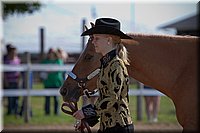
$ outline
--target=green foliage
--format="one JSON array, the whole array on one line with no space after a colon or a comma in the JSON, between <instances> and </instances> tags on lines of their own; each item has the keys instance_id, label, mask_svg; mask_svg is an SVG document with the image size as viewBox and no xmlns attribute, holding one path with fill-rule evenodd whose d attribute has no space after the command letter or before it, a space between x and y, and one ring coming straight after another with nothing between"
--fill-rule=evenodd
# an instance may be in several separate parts
<instances>
[{"instance_id":1,"label":"green foliage","mask_svg":"<svg viewBox=\"0 0 200 133\"><path fill-rule=\"evenodd\" d=\"M20 2L21 3L17 2L19 3L2 2L3 12L3 19L5 20L9 15L18 14L23 14L27 13L31 14L36 11L40 9L42 5L38 2L22 2L24 3Z\"/></svg>"}]
</instances>

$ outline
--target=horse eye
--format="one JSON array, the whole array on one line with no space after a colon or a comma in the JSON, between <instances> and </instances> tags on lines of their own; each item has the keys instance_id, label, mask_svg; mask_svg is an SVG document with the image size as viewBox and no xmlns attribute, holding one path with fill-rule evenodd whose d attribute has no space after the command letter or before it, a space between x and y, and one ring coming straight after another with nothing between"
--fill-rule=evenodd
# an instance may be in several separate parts
<instances>
[{"instance_id":1,"label":"horse eye","mask_svg":"<svg viewBox=\"0 0 200 133\"><path fill-rule=\"evenodd\" d=\"M89 39L89 40L93 40L95 38L91 35Z\"/></svg>"},{"instance_id":2,"label":"horse eye","mask_svg":"<svg viewBox=\"0 0 200 133\"><path fill-rule=\"evenodd\" d=\"M92 55L88 54L83 58L86 60L90 60L94 57Z\"/></svg>"}]
</instances>

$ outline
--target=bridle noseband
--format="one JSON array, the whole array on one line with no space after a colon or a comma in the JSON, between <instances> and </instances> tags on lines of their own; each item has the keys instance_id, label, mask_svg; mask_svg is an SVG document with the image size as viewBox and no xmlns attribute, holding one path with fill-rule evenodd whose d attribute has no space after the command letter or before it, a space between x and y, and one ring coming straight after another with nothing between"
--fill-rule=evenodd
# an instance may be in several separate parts
<instances>
[{"instance_id":1,"label":"bridle noseband","mask_svg":"<svg viewBox=\"0 0 200 133\"><path fill-rule=\"evenodd\" d=\"M87 88L84 86L86 86L86 82L90 80L95 77L95 76L99 74L100 70L98 67L97 69L92 72L87 76L85 77L87 78L78 78L78 76L72 72L72 71L68 73L69 78L70 77L77 82L78 86L79 87L83 89L84 96L85 94L87 97L91 97L89 96L97 92L97 90L95 90L91 92L89 92Z\"/></svg>"}]
</instances>

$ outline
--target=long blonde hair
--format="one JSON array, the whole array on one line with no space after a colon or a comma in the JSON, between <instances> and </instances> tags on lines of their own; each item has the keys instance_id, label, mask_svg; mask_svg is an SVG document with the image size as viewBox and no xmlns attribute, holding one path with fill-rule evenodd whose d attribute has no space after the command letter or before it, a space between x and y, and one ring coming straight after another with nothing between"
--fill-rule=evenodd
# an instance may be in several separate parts
<instances>
[{"instance_id":1,"label":"long blonde hair","mask_svg":"<svg viewBox=\"0 0 200 133\"><path fill-rule=\"evenodd\" d=\"M128 58L128 52L126 48L123 44L123 42L122 42L120 37L115 35L110 35L112 39L112 40L116 47L116 51L119 58L123 60L122 61L126 64L124 65L130 65L130 62Z\"/></svg>"}]
</instances>

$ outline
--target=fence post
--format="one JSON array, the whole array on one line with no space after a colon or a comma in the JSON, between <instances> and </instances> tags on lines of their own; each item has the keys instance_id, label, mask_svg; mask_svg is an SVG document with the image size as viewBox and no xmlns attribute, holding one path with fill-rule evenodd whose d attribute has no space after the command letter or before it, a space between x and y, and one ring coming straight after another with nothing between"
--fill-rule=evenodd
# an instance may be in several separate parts
<instances>
[{"instance_id":1,"label":"fence post","mask_svg":"<svg viewBox=\"0 0 200 133\"><path fill-rule=\"evenodd\" d=\"M27 52L26 54L27 62L27 66L26 77L25 86L27 90L27 96L23 97L25 98L24 105L24 119L25 123L28 123L30 120L30 75L31 77L30 72L31 72L30 69L31 61L31 57L30 53Z\"/></svg>"},{"instance_id":2,"label":"fence post","mask_svg":"<svg viewBox=\"0 0 200 133\"><path fill-rule=\"evenodd\" d=\"M140 121L142 120L142 95L138 95L140 96L137 96L137 120ZM139 88L140 90L144 88L144 85L141 83L139 83Z\"/></svg>"},{"instance_id":3,"label":"fence post","mask_svg":"<svg viewBox=\"0 0 200 133\"><path fill-rule=\"evenodd\" d=\"M86 31L85 30L86 21L85 17L82 21L82 32ZM82 39L82 50L84 50L85 44L85 36L83 36Z\"/></svg>"},{"instance_id":4,"label":"fence post","mask_svg":"<svg viewBox=\"0 0 200 133\"><path fill-rule=\"evenodd\" d=\"M45 40L45 32L44 34L45 30L44 27L40 27L40 32L39 30L40 34L39 32L40 36L40 55L39 59L42 59L40 60L44 59L44 54Z\"/></svg>"}]
</instances>

